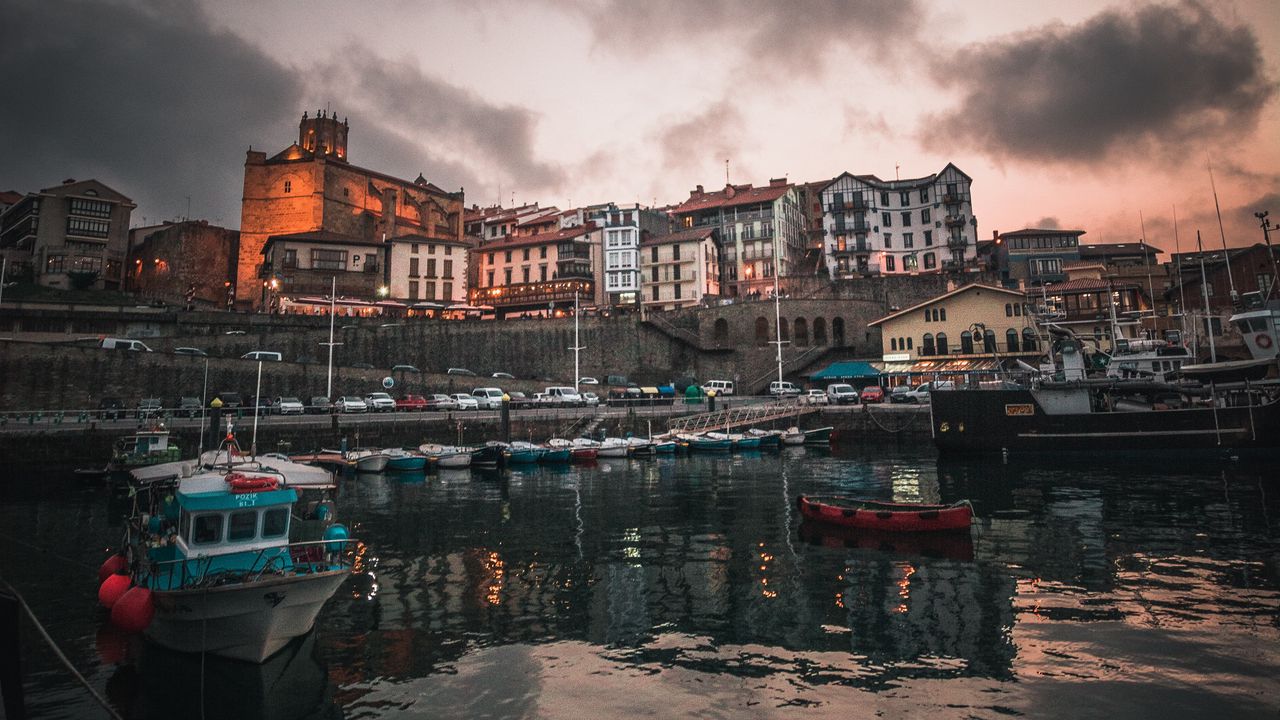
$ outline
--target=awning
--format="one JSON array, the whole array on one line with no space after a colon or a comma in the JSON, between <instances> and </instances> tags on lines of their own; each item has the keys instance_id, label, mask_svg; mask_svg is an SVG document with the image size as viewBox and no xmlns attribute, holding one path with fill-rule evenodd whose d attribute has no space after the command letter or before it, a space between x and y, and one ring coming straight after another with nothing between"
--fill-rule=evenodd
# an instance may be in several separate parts
<instances>
[{"instance_id":1,"label":"awning","mask_svg":"<svg viewBox=\"0 0 1280 720\"><path fill-rule=\"evenodd\" d=\"M869 363L860 361L849 361L833 363L810 376L810 380L847 380L859 378L876 377L882 373Z\"/></svg>"},{"instance_id":2,"label":"awning","mask_svg":"<svg viewBox=\"0 0 1280 720\"><path fill-rule=\"evenodd\" d=\"M375 302L374 305L380 307L385 307L402 308L406 307L404 304L397 301L389 300L383 300Z\"/></svg>"},{"instance_id":3,"label":"awning","mask_svg":"<svg viewBox=\"0 0 1280 720\"><path fill-rule=\"evenodd\" d=\"M958 359L944 361L938 360L920 361L913 364L908 372L912 374L953 374L994 372L1000 369L999 363L994 359Z\"/></svg>"},{"instance_id":4,"label":"awning","mask_svg":"<svg viewBox=\"0 0 1280 720\"><path fill-rule=\"evenodd\" d=\"M443 309L445 305L441 303L429 302L423 301L425 302L418 302L411 306L412 309Z\"/></svg>"},{"instance_id":5,"label":"awning","mask_svg":"<svg viewBox=\"0 0 1280 720\"><path fill-rule=\"evenodd\" d=\"M329 306L330 302L329 298L308 296L299 298L282 297L281 301L285 303L303 305ZM340 306L371 306L370 302L362 300L339 298L333 304Z\"/></svg>"},{"instance_id":6,"label":"awning","mask_svg":"<svg viewBox=\"0 0 1280 720\"><path fill-rule=\"evenodd\" d=\"M494 310L493 306L484 305L474 306L463 303L451 305L445 308L452 311L475 312L481 312Z\"/></svg>"},{"instance_id":7,"label":"awning","mask_svg":"<svg viewBox=\"0 0 1280 720\"><path fill-rule=\"evenodd\" d=\"M904 374L910 372L914 364L910 362L884 362L873 364L880 368L880 374L887 375Z\"/></svg>"}]
</instances>

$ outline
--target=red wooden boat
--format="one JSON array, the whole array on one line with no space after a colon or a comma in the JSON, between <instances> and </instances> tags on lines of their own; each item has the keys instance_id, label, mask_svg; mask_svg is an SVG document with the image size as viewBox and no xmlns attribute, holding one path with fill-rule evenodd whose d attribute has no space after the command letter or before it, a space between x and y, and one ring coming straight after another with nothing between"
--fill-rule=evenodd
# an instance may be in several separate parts
<instances>
[{"instance_id":1,"label":"red wooden boat","mask_svg":"<svg viewBox=\"0 0 1280 720\"><path fill-rule=\"evenodd\" d=\"M802 515L815 521L843 527L900 532L910 532L956 530L970 527L973 514L969 501L963 500L947 505L894 503L843 497L814 497L798 496L797 506Z\"/></svg>"}]
</instances>

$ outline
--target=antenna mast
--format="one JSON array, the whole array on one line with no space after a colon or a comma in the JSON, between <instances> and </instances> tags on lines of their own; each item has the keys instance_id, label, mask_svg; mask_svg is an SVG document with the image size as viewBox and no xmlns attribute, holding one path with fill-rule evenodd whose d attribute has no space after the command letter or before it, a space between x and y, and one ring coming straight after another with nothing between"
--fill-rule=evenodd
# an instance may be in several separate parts
<instances>
[{"instance_id":1,"label":"antenna mast","mask_svg":"<svg viewBox=\"0 0 1280 720\"><path fill-rule=\"evenodd\" d=\"M1229 281L1231 288L1231 300L1234 307L1238 302L1238 295L1234 282L1233 275L1230 264L1229 254L1225 238L1218 197L1211 164L1207 156L1206 160L1208 169L1210 176L1214 199L1216 212L1224 251L1224 261L1226 265Z\"/></svg>"}]
</instances>

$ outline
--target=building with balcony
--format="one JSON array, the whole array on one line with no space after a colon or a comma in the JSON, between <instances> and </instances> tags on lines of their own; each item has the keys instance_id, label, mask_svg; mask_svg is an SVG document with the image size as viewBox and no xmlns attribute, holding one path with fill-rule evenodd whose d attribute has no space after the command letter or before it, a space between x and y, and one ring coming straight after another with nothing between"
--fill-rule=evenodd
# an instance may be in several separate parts
<instances>
[{"instance_id":1,"label":"building with balcony","mask_svg":"<svg viewBox=\"0 0 1280 720\"><path fill-rule=\"evenodd\" d=\"M670 220L666 214L637 204L602 203L585 207L565 214L561 221L568 228L588 221L600 229L599 235L602 246L595 255L597 265L593 269L593 276L597 280L595 296L592 301L597 306L639 306L641 299L641 267L640 248L644 241L670 233Z\"/></svg>"},{"instance_id":2,"label":"building with balcony","mask_svg":"<svg viewBox=\"0 0 1280 720\"><path fill-rule=\"evenodd\" d=\"M650 237L641 242L639 250L643 283L643 304L654 309L668 310L698 305L721 297L721 276L718 230L710 227L701 227L669 234Z\"/></svg>"},{"instance_id":3,"label":"building with balcony","mask_svg":"<svg viewBox=\"0 0 1280 720\"><path fill-rule=\"evenodd\" d=\"M1054 283L1046 283L1026 292L1028 300L1038 313L1058 326L1070 329L1083 339L1092 338L1097 348L1110 352L1114 350L1114 337L1136 338L1155 333L1151 301L1141 281L1102 277L1106 266L1095 266L1097 270L1092 277L1077 277ZM1072 274L1079 274L1080 268L1071 270Z\"/></svg>"},{"instance_id":4,"label":"building with balcony","mask_svg":"<svg viewBox=\"0 0 1280 720\"><path fill-rule=\"evenodd\" d=\"M823 259L832 278L860 277L869 275L931 273L963 270L977 264L977 222L973 212L970 177L949 163L939 173L919 178L887 181L872 175L842 174L826 185L821 192L823 227Z\"/></svg>"},{"instance_id":5,"label":"building with balcony","mask_svg":"<svg viewBox=\"0 0 1280 720\"><path fill-rule=\"evenodd\" d=\"M364 260L375 257L381 276L373 289L391 285L389 265L391 245L400 236L415 236L435 243L457 245L463 238L463 192L446 192L421 176L409 181L350 164L347 152L348 123L323 111L316 116L302 115L297 142L270 158L263 152L250 150L246 156L240 243L235 291L238 302L258 306L264 301L263 284L275 279L279 285L300 284L268 274L284 268L282 256L268 271L263 264L285 245L278 243L270 253L266 247L269 237L292 237L296 243L302 235L323 238L331 245L340 242L344 247L328 247L327 251L347 253L346 267L375 267ZM343 261L331 259L322 262L327 266L343 265ZM308 252L327 248L296 248ZM380 244L378 252L369 250ZM358 253L362 261L353 261Z\"/></svg>"},{"instance_id":6,"label":"building with balcony","mask_svg":"<svg viewBox=\"0 0 1280 720\"><path fill-rule=\"evenodd\" d=\"M470 261L476 268L478 279L476 286L469 288L468 299L473 306L492 306L497 318L513 315L540 316L563 314L574 306L575 296L580 304L591 304L595 295L594 258L600 247L600 229L590 222L583 225L526 236L488 242L470 250Z\"/></svg>"},{"instance_id":7,"label":"building with balcony","mask_svg":"<svg viewBox=\"0 0 1280 720\"><path fill-rule=\"evenodd\" d=\"M1040 357L1045 351L1029 309L1028 298L1020 291L974 283L961 287L921 303L868 323L868 327L878 327L881 331L882 359L885 364L885 374L912 382L922 379L950 379L962 381L973 375L991 374L1002 368L1008 360L1021 358L1030 361Z\"/></svg>"},{"instance_id":8,"label":"building with balcony","mask_svg":"<svg viewBox=\"0 0 1280 720\"><path fill-rule=\"evenodd\" d=\"M390 245L379 239L343 235L327 231L315 231L270 236L262 249L261 274L255 282L254 306L271 311L291 311L296 305L323 304L315 299L328 297L336 282L336 293L339 297L371 303L387 298L388 294L379 290L387 285L384 279Z\"/></svg>"},{"instance_id":9,"label":"building with balcony","mask_svg":"<svg viewBox=\"0 0 1280 720\"><path fill-rule=\"evenodd\" d=\"M678 230L712 228L720 232L721 293L730 297L772 293L776 275L780 286L785 290L787 277L795 275L803 260L805 248L805 230L796 188L784 179L771 179L768 186L727 185L723 190L708 192L700 185L690 193L690 197L671 211Z\"/></svg>"},{"instance_id":10,"label":"building with balcony","mask_svg":"<svg viewBox=\"0 0 1280 720\"><path fill-rule=\"evenodd\" d=\"M994 232L993 236L999 256L997 261L1003 284L1009 287L1034 286L1063 282L1068 279L1067 266L1081 262L1080 237L1086 233L1082 230L1038 229L1024 229L1006 233Z\"/></svg>"},{"instance_id":11,"label":"building with balcony","mask_svg":"<svg viewBox=\"0 0 1280 720\"><path fill-rule=\"evenodd\" d=\"M80 288L119 289L123 281L131 212L136 206L129 198L96 180L66 180L62 184L22 196L0 214L0 251L8 260L7 278L27 278L40 285L64 289Z\"/></svg>"},{"instance_id":12,"label":"building with balcony","mask_svg":"<svg viewBox=\"0 0 1280 720\"><path fill-rule=\"evenodd\" d=\"M390 298L404 303L408 308L435 311L453 305L467 302L467 282L471 243L467 241L440 240L416 235L401 235L391 241L389 251L389 273L388 294Z\"/></svg>"}]
</instances>

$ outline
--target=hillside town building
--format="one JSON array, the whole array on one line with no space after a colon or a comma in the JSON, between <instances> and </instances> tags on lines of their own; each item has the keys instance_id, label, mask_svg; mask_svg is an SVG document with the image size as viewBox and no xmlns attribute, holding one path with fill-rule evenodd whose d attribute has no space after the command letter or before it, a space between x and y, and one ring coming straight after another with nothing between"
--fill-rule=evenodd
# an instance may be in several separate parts
<instances>
[{"instance_id":1,"label":"hillside town building","mask_svg":"<svg viewBox=\"0 0 1280 720\"><path fill-rule=\"evenodd\" d=\"M43 189L16 199L9 194L5 202L12 204L0 214L0 248L7 260L6 278L27 278L39 285L62 289L120 289L124 275L123 269L128 243L130 217L135 204L126 196L96 180L66 180L60 185Z\"/></svg>"},{"instance_id":2,"label":"hillside town building","mask_svg":"<svg viewBox=\"0 0 1280 720\"><path fill-rule=\"evenodd\" d=\"M639 251L643 267L643 304L654 309L668 310L699 305L710 300L718 299L721 294L720 248L717 240L718 230L711 227L702 227L665 235L653 236L641 242Z\"/></svg>"}]
</instances>

